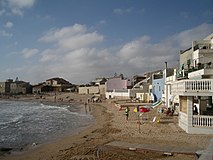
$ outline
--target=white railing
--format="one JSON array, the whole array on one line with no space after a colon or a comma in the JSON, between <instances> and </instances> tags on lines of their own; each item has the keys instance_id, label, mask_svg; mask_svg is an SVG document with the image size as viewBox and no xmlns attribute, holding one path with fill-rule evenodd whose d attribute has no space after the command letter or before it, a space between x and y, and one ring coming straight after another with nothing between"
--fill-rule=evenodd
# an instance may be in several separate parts
<instances>
[{"instance_id":1,"label":"white railing","mask_svg":"<svg viewBox=\"0 0 213 160\"><path fill-rule=\"evenodd\" d=\"M200 92L204 93L207 92L205 93L213 92L213 79L203 79L199 80L183 80L177 81L173 83L172 82L171 89L172 94L176 94L186 92L195 93Z\"/></svg>"},{"instance_id":2,"label":"white railing","mask_svg":"<svg viewBox=\"0 0 213 160\"><path fill-rule=\"evenodd\" d=\"M195 126L213 127L213 116L198 115L193 115L192 121L192 125Z\"/></svg>"}]
</instances>

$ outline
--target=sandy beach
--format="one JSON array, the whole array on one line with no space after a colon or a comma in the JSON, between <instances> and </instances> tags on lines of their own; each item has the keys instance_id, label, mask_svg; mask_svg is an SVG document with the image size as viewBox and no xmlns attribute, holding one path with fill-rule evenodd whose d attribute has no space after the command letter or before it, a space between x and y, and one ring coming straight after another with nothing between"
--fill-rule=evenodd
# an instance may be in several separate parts
<instances>
[{"instance_id":1,"label":"sandy beach","mask_svg":"<svg viewBox=\"0 0 213 160\"><path fill-rule=\"evenodd\" d=\"M190 160L195 159L195 155L178 154L174 154L171 156L166 156L159 152L147 151L139 152L115 148L105 147L105 144L115 141L134 143L152 144L169 146L190 147L196 147L201 149L205 149L213 135L200 135L188 134L178 127L177 120L178 122L178 116L167 116L164 114L160 115L160 123L156 122L152 122L153 118L157 115L156 109L152 110L146 114L142 115L139 121L137 115L133 111L134 107L130 107L129 121L127 121L123 110L119 110L112 101L104 101L101 103L90 103L91 113L94 117L96 121L94 124L73 135L67 136L46 144L38 145L27 151L1 156L0 159L5 160L53 160L88 159L116 159L120 160L131 159L167 159L165 160L174 159L179 159ZM19 100L23 100L40 101L44 103L54 103L58 104L81 103L82 105L87 102L88 96L86 95L80 95L72 93L65 93L57 96L56 103L54 99L54 95L45 95L39 98L34 97L32 96L19 98ZM139 127L139 122L141 123L140 128Z\"/></svg>"}]
</instances>

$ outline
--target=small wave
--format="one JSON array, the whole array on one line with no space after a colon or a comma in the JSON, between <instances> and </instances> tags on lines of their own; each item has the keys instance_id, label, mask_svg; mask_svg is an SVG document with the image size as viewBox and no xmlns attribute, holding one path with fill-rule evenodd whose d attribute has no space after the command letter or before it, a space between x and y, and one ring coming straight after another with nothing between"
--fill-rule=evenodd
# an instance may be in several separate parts
<instances>
[{"instance_id":1,"label":"small wave","mask_svg":"<svg viewBox=\"0 0 213 160\"><path fill-rule=\"evenodd\" d=\"M8 126L5 126L1 127L1 129L5 129L9 127Z\"/></svg>"},{"instance_id":2,"label":"small wave","mask_svg":"<svg viewBox=\"0 0 213 160\"><path fill-rule=\"evenodd\" d=\"M80 115L80 113L76 112L70 112L72 111L68 112L73 115Z\"/></svg>"},{"instance_id":3,"label":"small wave","mask_svg":"<svg viewBox=\"0 0 213 160\"><path fill-rule=\"evenodd\" d=\"M50 105L46 105L42 103L40 105L43 107L41 108L50 109L58 109L67 110L68 112L68 108L71 106L62 106Z\"/></svg>"},{"instance_id":4,"label":"small wave","mask_svg":"<svg viewBox=\"0 0 213 160\"><path fill-rule=\"evenodd\" d=\"M18 123L19 122L22 117L23 119L23 116L21 114L20 116L14 117L12 120L4 122L0 122L0 125L5 125L13 123Z\"/></svg>"},{"instance_id":5,"label":"small wave","mask_svg":"<svg viewBox=\"0 0 213 160\"><path fill-rule=\"evenodd\" d=\"M80 113L76 112L70 112L72 111L68 112L73 115L76 115L82 117L87 117L92 115L89 114Z\"/></svg>"}]
</instances>

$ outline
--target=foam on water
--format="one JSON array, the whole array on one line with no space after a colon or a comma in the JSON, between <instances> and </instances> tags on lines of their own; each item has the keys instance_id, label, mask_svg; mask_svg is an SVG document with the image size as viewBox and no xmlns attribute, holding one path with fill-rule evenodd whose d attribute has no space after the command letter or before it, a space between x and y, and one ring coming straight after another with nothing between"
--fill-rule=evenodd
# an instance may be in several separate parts
<instances>
[{"instance_id":1,"label":"foam on water","mask_svg":"<svg viewBox=\"0 0 213 160\"><path fill-rule=\"evenodd\" d=\"M15 123L19 122L19 120L24 116L20 115L13 118L9 119L8 120L4 122L5 121L1 122L0 120L0 126L3 125L12 124L10 123Z\"/></svg>"},{"instance_id":2,"label":"foam on water","mask_svg":"<svg viewBox=\"0 0 213 160\"><path fill-rule=\"evenodd\" d=\"M8 101L0 101L0 147L22 148L33 143L43 143L50 140L67 134L72 133L79 129L79 128L84 127L93 122L93 118L90 114L82 113L79 106L58 106L41 104L33 102Z\"/></svg>"}]
</instances>

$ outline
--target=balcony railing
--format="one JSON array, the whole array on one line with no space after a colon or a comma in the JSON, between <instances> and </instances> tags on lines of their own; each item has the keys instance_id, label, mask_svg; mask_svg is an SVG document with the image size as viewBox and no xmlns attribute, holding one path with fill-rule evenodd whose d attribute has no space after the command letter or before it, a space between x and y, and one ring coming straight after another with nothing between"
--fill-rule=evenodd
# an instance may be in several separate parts
<instances>
[{"instance_id":1,"label":"balcony railing","mask_svg":"<svg viewBox=\"0 0 213 160\"><path fill-rule=\"evenodd\" d=\"M180 93L198 93L196 92L204 93L208 93L212 92L213 94L213 80L209 79L203 79L201 80L183 80L175 82L171 85L171 90L172 94L175 94L173 95Z\"/></svg>"},{"instance_id":2,"label":"balcony railing","mask_svg":"<svg viewBox=\"0 0 213 160\"><path fill-rule=\"evenodd\" d=\"M193 115L192 124L194 126L209 127L213 127L213 116L209 116L199 115Z\"/></svg>"}]
</instances>

